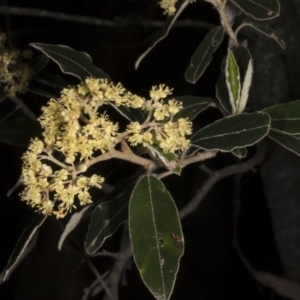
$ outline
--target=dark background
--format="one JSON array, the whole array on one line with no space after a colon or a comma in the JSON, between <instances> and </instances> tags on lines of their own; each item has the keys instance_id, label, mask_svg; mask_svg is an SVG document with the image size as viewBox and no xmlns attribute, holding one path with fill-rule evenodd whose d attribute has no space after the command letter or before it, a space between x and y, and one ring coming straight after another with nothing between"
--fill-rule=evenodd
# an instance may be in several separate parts
<instances>
[{"instance_id":1,"label":"dark background","mask_svg":"<svg viewBox=\"0 0 300 300\"><path fill-rule=\"evenodd\" d=\"M207 32L208 28L174 28L166 39L159 43L142 62L138 71L133 70L135 61L148 46L157 29L139 25L138 21L165 20L164 16L154 0L130 0L28 1L6 0L0 4L75 14L115 21L116 26L112 28L30 16L0 15L0 26L14 46L22 49L29 48L29 43L36 42L67 45L77 50L89 53L97 66L107 73L114 82L120 82L132 92L146 96L152 85L164 83L174 88L174 95L215 96L215 84L220 73L220 64L226 52L226 41L218 50L212 63L196 85L188 84L183 76L192 54ZM232 243L233 230L237 230L241 249L254 268L281 276L286 274L277 249L279 239L274 237L274 220L270 211L270 197L265 194L265 187L277 188L266 180L275 171L270 167L260 174L260 167L239 178L240 201L241 205L238 228L233 228L235 185L235 179L231 177L220 182L213 188L197 210L183 221L186 246L172 299L201 299L205 300L230 299L283 299L271 290L256 283L240 260ZM57 250L57 245L64 223L49 218L40 231L36 247L20 265L8 281L0 287L0 299L32 300L63 299L82 299L82 289L88 286L95 278L86 264L81 264L83 257L83 243L87 224L83 224L72 238L69 249ZM255 66L261 73L255 73L254 90L252 87L249 111L261 109L269 105L294 99L299 95L296 82L298 71L293 71L292 60L297 66L296 54L299 47L291 37L290 32L298 22L297 1L290 1L285 7L281 21L271 21L272 25L286 37L288 52L282 53L273 42L250 31L245 31L244 35L254 56ZM26 149L0 143L0 193L0 268L4 268L19 236L35 215L19 198L20 188L9 198L5 195L18 179L21 171L21 156ZM190 166L183 171L181 177L172 176L164 181L180 208L190 200L207 177L197 166ZM143 284L133 263L125 273L127 285L122 286L120 299L154 299ZM199 2L188 7L181 17L215 24L219 23L218 15L210 4ZM113 184L132 169L125 162L106 166L107 182ZM34 95L20 96L36 115L40 115L40 108L48 100ZM214 170L237 162L232 156L222 154L206 164ZM199 128L221 116L210 108L195 121ZM104 247L116 251L121 232L117 232L116 236L107 241ZM111 259L94 260L102 273L111 265ZM5 116L14 104L7 101L0 104L1 117ZM57 66L50 64L47 70L59 73ZM286 165L276 165L283 172ZM21 111L12 117L22 117ZM299 195L298 191L292 191L293 195ZM282 156L288 156L285 149Z\"/></svg>"}]
</instances>

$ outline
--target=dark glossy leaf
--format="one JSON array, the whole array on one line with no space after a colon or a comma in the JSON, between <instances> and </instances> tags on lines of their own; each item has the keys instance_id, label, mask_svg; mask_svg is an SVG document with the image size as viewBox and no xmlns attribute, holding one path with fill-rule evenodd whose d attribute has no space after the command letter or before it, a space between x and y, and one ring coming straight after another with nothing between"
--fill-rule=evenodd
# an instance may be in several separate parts
<instances>
[{"instance_id":1,"label":"dark glossy leaf","mask_svg":"<svg viewBox=\"0 0 300 300\"><path fill-rule=\"evenodd\" d=\"M42 69L43 70L48 63L49 62L49 58L46 55L42 54L41 54L30 61L29 66L33 69L35 74L39 73Z\"/></svg>"},{"instance_id":2,"label":"dark glossy leaf","mask_svg":"<svg viewBox=\"0 0 300 300\"><path fill-rule=\"evenodd\" d=\"M131 189L129 188L119 195L119 196L108 202L104 202L96 206L93 212L86 239L85 249L87 254L91 255L97 251L103 244L106 239L112 235L119 227L123 223L128 219L128 205L132 190L133 186Z\"/></svg>"},{"instance_id":3,"label":"dark glossy leaf","mask_svg":"<svg viewBox=\"0 0 300 300\"><path fill-rule=\"evenodd\" d=\"M141 175L145 173L145 170L143 168L139 168L134 174L118 182L113 191L97 200L94 204L98 204L95 209L92 215L92 219L88 230L85 247L88 254L91 254L97 251L102 245L106 239L113 234L122 223L128 219L128 205L130 196L135 183ZM99 215L101 217L99 220Z\"/></svg>"},{"instance_id":4,"label":"dark glossy leaf","mask_svg":"<svg viewBox=\"0 0 300 300\"><path fill-rule=\"evenodd\" d=\"M54 88L58 88L62 89L67 87L69 84L68 82L63 79L58 75L54 75L49 73L43 72L41 72L35 76L34 79L34 80L38 82Z\"/></svg>"},{"instance_id":5,"label":"dark glossy leaf","mask_svg":"<svg viewBox=\"0 0 300 300\"><path fill-rule=\"evenodd\" d=\"M229 114L232 114L232 108L228 90L227 86L226 81L225 71L223 70L218 80L216 87L216 96L224 110Z\"/></svg>"},{"instance_id":6,"label":"dark glossy leaf","mask_svg":"<svg viewBox=\"0 0 300 300\"><path fill-rule=\"evenodd\" d=\"M237 108L232 105L226 81L225 68L226 70L226 58L223 60L221 70L222 68L222 72L216 86L216 96L220 102L221 105L227 113L232 114L243 111L247 102L249 90L250 86L248 81L249 73L249 63L252 67L252 58L247 48L243 47L244 46L240 46L233 49L232 53L237 64L239 69L240 81L242 84L241 90L238 107Z\"/></svg>"},{"instance_id":7,"label":"dark glossy leaf","mask_svg":"<svg viewBox=\"0 0 300 300\"><path fill-rule=\"evenodd\" d=\"M134 259L143 280L145 284L156 299L163 300L168 300L172 293L176 277L179 267L179 262L184 250L183 236L180 221L176 207L171 196L160 180L153 176L145 176L136 184L130 201L129 214L129 229Z\"/></svg>"},{"instance_id":8,"label":"dark glossy leaf","mask_svg":"<svg viewBox=\"0 0 300 300\"><path fill-rule=\"evenodd\" d=\"M39 122L35 121L30 121L22 119L14 120L0 124L0 142L3 142L14 145L27 147L29 143L31 138L36 137L42 138L42 130Z\"/></svg>"},{"instance_id":9,"label":"dark glossy leaf","mask_svg":"<svg viewBox=\"0 0 300 300\"><path fill-rule=\"evenodd\" d=\"M247 156L247 149L245 148L236 148L232 150L232 154L239 158L239 159L243 158Z\"/></svg>"},{"instance_id":10,"label":"dark glossy leaf","mask_svg":"<svg viewBox=\"0 0 300 300\"><path fill-rule=\"evenodd\" d=\"M263 112L268 113L271 118L271 129L275 129L275 130L284 132L285 133L293 135L296 134L300 134L300 100L294 101L274 106L264 109Z\"/></svg>"},{"instance_id":11,"label":"dark glossy leaf","mask_svg":"<svg viewBox=\"0 0 300 300\"><path fill-rule=\"evenodd\" d=\"M56 63L58 64L62 72L76 77L83 81L88 77L103 78L109 79L108 75L98 68L93 65L91 57L87 53L83 52L78 52L71 48L67 46L61 45L54 45L38 43L32 43L31 46L38 50L42 52Z\"/></svg>"},{"instance_id":12,"label":"dark glossy leaf","mask_svg":"<svg viewBox=\"0 0 300 300\"><path fill-rule=\"evenodd\" d=\"M110 102L109 104L115 109L124 117L128 120L131 121L136 121L142 124L146 119L146 117L141 109L136 109L128 107L122 106L117 106Z\"/></svg>"},{"instance_id":13,"label":"dark glossy leaf","mask_svg":"<svg viewBox=\"0 0 300 300\"><path fill-rule=\"evenodd\" d=\"M8 263L5 269L2 273L3 278L0 278L0 283L3 282L8 279L12 272L19 264L22 260L32 249L35 243L31 244L34 240L34 238L39 228L44 222L46 220L47 216L39 214L34 218L34 219L30 225L24 230L18 241L16 246L11 255Z\"/></svg>"},{"instance_id":14,"label":"dark glossy leaf","mask_svg":"<svg viewBox=\"0 0 300 300\"><path fill-rule=\"evenodd\" d=\"M270 130L268 136L275 141L288 150L300 156L300 135L294 135L286 134L286 133L274 130Z\"/></svg>"},{"instance_id":15,"label":"dark glossy leaf","mask_svg":"<svg viewBox=\"0 0 300 300\"><path fill-rule=\"evenodd\" d=\"M233 114L237 114L236 113L238 109L240 96L241 86L240 73L238 65L234 56L231 50L229 49L228 48L228 53L227 55L225 72L226 80L226 84L229 94L230 101L232 108Z\"/></svg>"},{"instance_id":16,"label":"dark glossy leaf","mask_svg":"<svg viewBox=\"0 0 300 300\"><path fill-rule=\"evenodd\" d=\"M221 26L217 26L211 30L200 44L195 52L192 57L190 64L186 70L185 74L185 78L188 82L192 83L196 83L203 73L213 58L213 54L218 48L223 39L224 35L224 31Z\"/></svg>"},{"instance_id":17,"label":"dark glossy leaf","mask_svg":"<svg viewBox=\"0 0 300 300\"><path fill-rule=\"evenodd\" d=\"M226 117L211 124L201 129L191 137L191 143L205 150L212 150L231 151L237 148L242 148L253 145L263 138L268 134L270 125L270 118L267 114L259 112L249 114L242 114Z\"/></svg>"},{"instance_id":18,"label":"dark glossy leaf","mask_svg":"<svg viewBox=\"0 0 300 300\"><path fill-rule=\"evenodd\" d=\"M60 238L58 245L58 250L61 250L63 244L68 235L75 229L80 222L82 220L87 216L88 216L91 211L92 211L93 207L92 205L88 205L81 209L80 211L73 214L70 219L66 225L64 230Z\"/></svg>"},{"instance_id":19,"label":"dark glossy leaf","mask_svg":"<svg viewBox=\"0 0 300 300\"><path fill-rule=\"evenodd\" d=\"M278 36L275 30L270 27L269 24L264 23L253 19L251 18L246 18L248 19L244 20L243 24L250 26L264 34L269 37L273 39L277 43L284 49L285 49L285 44L284 40L279 37Z\"/></svg>"},{"instance_id":20,"label":"dark glossy leaf","mask_svg":"<svg viewBox=\"0 0 300 300\"><path fill-rule=\"evenodd\" d=\"M189 120L193 120L197 115L206 109L210 106L215 106L215 100L211 98L198 97L192 96L183 96L179 97L174 97L174 100L175 99L182 102L183 108L183 109L174 116L174 120L178 120L180 118L189 118Z\"/></svg>"},{"instance_id":21,"label":"dark glossy leaf","mask_svg":"<svg viewBox=\"0 0 300 300\"><path fill-rule=\"evenodd\" d=\"M184 9L186 8L189 3L187 1L183 0L179 0L176 5L176 13L173 17L168 17L163 27L159 30L157 32L153 37L151 42L151 46L141 55L139 57L136 61L135 64L135 69L139 69L138 68L141 62L157 44L165 38L166 38L168 34L176 20Z\"/></svg>"},{"instance_id":22,"label":"dark glossy leaf","mask_svg":"<svg viewBox=\"0 0 300 300\"><path fill-rule=\"evenodd\" d=\"M230 0L235 4L245 13L251 16L255 19L261 20L265 20L274 18L278 16L280 11L280 5L278 0Z\"/></svg>"}]
</instances>

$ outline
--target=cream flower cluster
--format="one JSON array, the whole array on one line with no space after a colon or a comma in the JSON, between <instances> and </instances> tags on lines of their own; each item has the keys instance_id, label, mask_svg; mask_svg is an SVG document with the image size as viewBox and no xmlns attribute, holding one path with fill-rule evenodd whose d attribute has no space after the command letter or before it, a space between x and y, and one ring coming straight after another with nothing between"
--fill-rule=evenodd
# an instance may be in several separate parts
<instances>
[{"instance_id":1,"label":"cream flower cluster","mask_svg":"<svg viewBox=\"0 0 300 300\"><path fill-rule=\"evenodd\" d=\"M31 58L31 51L21 51L17 49L10 49L6 48L4 44L6 39L5 33L0 33L0 84L3 88L8 97L14 97L18 93L25 93L27 90L29 82L31 79L33 74L33 70L25 63L21 61L24 59Z\"/></svg>"},{"instance_id":2,"label":"cream flower cluster","mask_svg":"<svg viewBox=\"0 0 300 300\"><path fill-rule=\"evenodd\" d=\"M164 10L164 14L167 14L169 16L173 16L175 14L176 10L175 6L178 1L179 0L162 0L159 2L158 3L163 10ZM197 1L195 0L190 0L191 3Z\"/></svg>"},{"instance_id":3,"label":"cream flower cluster","mask_svg":"<svg viewBox=\"0 0 300 300\"><path fill-rule=\"evenodd\" d=\"M75 207L77 198L81 206L92 202L89 190L91 186L101 188L104 178L95 174L90 177L84 175L90 165L101 160L101 156L110 151L119 143L127 139L132 146L142 143L146 147L154 144L162 149L166 153L172 153L189 148L189 141L185 136L191 134L191 122L184 117L174 121L174 117L182 108L182 103L173 99L164 101L173 92L168 86L162 85L152 87L149 100L126 91L120 83L116 85L105 79L88 78L78 86L65 88L58 99L51 99L46 106L42 108L42 114L39 120L43 129L43 140L36 139L32 140L27 151L23 157L23 181L25 188L20 197L43 214L53 214L58 218L62 218ZM106 104L112 104L116 106L124 106L142 110L145 116L145 121L141 124L137 122L131 122L124 133L119 133L118 124L111 121L102 106Z\"/></svg>"},{"instance_id":4,"label":"cream flower cluster","mask_svg":"<svg viewBox=\"0 0 300 300\"><path fill-rule=\"evenodd\" d=\"M142 144L146 146L150 144L154 144L158 146L166 153L173 153L177 151L182 151L186 149L190 146L190 142L184 136L192 134L192 123L186 118L180 118L176 121L173 121L174 116L182 109L182 102L173 99L169 100L165 103L164 99L172 93L172 90L168 87L162 84L162 85L152 87L150 94L150 100L145 100L142 108L148 112L148 116L144 124L140 124L137 122L132 122L127 126L128 130L131 134L128 138L128 140L132 146L136 146L138 144Z\"/></svg>"},{"instance_id":5,"label":"cream flower cluster","mask_svg":"<svg viewBox=\"0 0 300 300\"><path fill-rule=\"evenodd\" d=\"M91 197L88 190L92 186L100 188L104 180L102 177L95 175L88 177L80 175L81 170L76 171L70 167L66 166L55 171L53 170L52 166L55 166L55 160L51 155L47 156L49 153L45 147L45 145L41 140L37 139L32 140L28 150L23 156L23 168L22 175L25 188L21 194L21 199L42 213L48 215L52 214L59 218L63 218L74 206L75 196L77 196L81 205L85 205L91 203ZM51 163L51 157L52 159L54 163Z\"/></svg>"}]
</instances>

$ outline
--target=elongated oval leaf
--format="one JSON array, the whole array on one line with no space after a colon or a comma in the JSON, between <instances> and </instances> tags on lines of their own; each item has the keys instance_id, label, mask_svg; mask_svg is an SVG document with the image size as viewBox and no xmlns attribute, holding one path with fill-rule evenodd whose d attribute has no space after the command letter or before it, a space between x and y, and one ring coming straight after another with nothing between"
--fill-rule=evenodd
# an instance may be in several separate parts
<instances>
[{"instance_id":1,"label":"elongated oval leaf","mask_svg":"<svg viewBox=\"0 0 300 300\"><path fill-rule=\"evenodd\" d=\"M185 78L188 82L192 83L196 83L203 73L213 58L213 54L218 48L223 39L224 34L224 30L221 26L217 26L211 30L200 44L195 52L192 57L190 64L186 70L185 74Z\"/></svg>"},{"instance_id":2,"label":"elongated oval leaf","mask_svg":"<svg viewBox=\"0 0 300 300\"><path fill-rule=\"evenodd\" d=\"M231 151L237 148L242 148L253 145L263 138L268 134L270 125L270 118L267 114L259 112L249 114L242 114L226 117L211 124L201 129L191 137L191 143L205 150L212 150Z\"/></svg>"},{"instance_id":3,"label":"elongated oval leaf","mask_svg":"<svg viewBox=\"0 0 300 300\"><path fill-rule=\"evenodd\" d=\"M84 80L88 77L105 78L109 79L108 75L98 68L93 65L91 57L87 53L83 52L78 52L71 48L67 46L61 45L54 45L38 43L32 43L31 46L38 50L42 52L56 63L58 64L62 72L76 77L80 79L80 80Z\"/></svg>"},{"instance_id":4,"label":"elongated oval leaf","mask_svg":"<svg viewBox=\"0 0 300 300\"><path fill-rule=\"evenodd\" d=\"M280 11L280 5L278 0L230 0L236 5L245 13L252 16L254 19L263 20L270 19L274 18L278 16Z\"/></svg>"},{"instance_id":5,"label":"elongated oval leaf","mask_svg":"<svg viewBox=\"0 0 300 300\"><path fill-rule=\"evenodd\" d=\"M292 135L282 132L275 130L270 130L268 136L275 141L288 150L300 156L300 135Z\"/></svg>"},{"instance_id":6,"label":"elongated oval leaf","mask_svg":"<svg viewBox=\"0 0 300 300\"><path fill-rule=\"evenodd\" d=\"M228 84L226 80L226 65L227 59L224 59L222 63L222 72L216 86L216 95L221 105L225 110L229 114L241 113L244 109L247 103L249 91L251 86L252 73L253 69L253 63L252 58L248 49L242 46L239 46L232 50L232 52L235 61L239 69L240 81L243 85L241 87L241 92L239 102L238 100L237 110L234 110L232 104L231 105L230 93L228 88Z\"/></svg>"},{"instance_id":7,"label":"elongated oval leaf","mask_svg":"<svg viewBox=\"0 0 300 300\"><path fill-rule=\"evenodd\" d=\"M8 279L14 269L18 266L21 261L32 249L34 245L30 245L30 244L35 236L39 228L44 222L46 220L47 216L39 214L34 219L31 223L24 231L20 237L15 248L12 253L5 269L1 275L4 277L0 278L0 282L3 282Z\"/></svg>"},{"instance_id":8,"label":"elongated oval leaf","mask_svg":"<svg viewBox=\"0 0 300 300\"><path fill-rule=\"evenodd\" d=\"M236 114L238 110L240 98L241 85L240 80L240 75L239 68L233 54L231 50L228 49L228 52L226 62L225 72L226 80L226 84L229 94L230 103L232 108L232 114Z\"/></svg>"},{"instance_id":9,"label":"elongated oval leaf","mask_svg":"<svg viewBox=\"0 0 300 300\"><path fill-rule=\"evenodd\" d=\"M93 212L86 239L85 249L87 254L91 255L97 251L103 244L105 240L109 237L114 234L121 224L125 222L128 218L128 205L132 189L129 189L114 199L110 201L102 203L96 206Z\"/></svg>"},{"instance_id":10,"label":"elongated oval leaf","mask_svg":"<svg viewBox=\"0 0 300 300\"><path fill-rule=\"evenodd\" d=\"M206 109L210 106L215 106L215 100L211 98L198 97L192 96L182 96L178 97L173 97L177 100L182 102L183 109L174 116L174 120L178 120L180 118L189 118L189 120L193 120L197 115Z\"/></svg>"},{"instance_id":11,"label":"elongated oval leaf","mask_svg":"<svg viewBox=\"0 0 300 300\"><path fill-rule=\"evenodd\" d=\"M63 244L68 235L73 231L84 217L86 217L93 207L92 205L89 205L85 207L78 212L74 213L66 225L64 230L60 238L58 245L58 250L61 250Z\"/></svg>"},{"instance_id":12,"label":"elongated oval leaf","mask_svg":"<svg viewBox=\"0 0 300 300\"><path fill-rule=\"evenodd\" d=\"M248 65L246 73L244 79L241 92L237 110L237 113L242 113L244 110L246 106L248 100L250 87L251 87L253 72L253 61L254 60L250 59Z\"/></svg>"},{"instance_id":13,"label":"elongated oval leaf","mask_svg":"<svg viewBox=\"0 0 300 300\"><path fill-rule=\"evenodd\" d=\"M271 118L271 129L275 129L275 130L284 132L285 133L293 135L296 134L300 134L300 100L294 101L274 106L264 109L263 112L269 114Z\"/></svg>"},{"instance_id":14,"label":"elongated oval leaf","mask_svg":"<svg viewBox=\"0 0 300 300\"><path fill-rule=\"evenodd\" d=\"M152 40L151 45L143 54L139 56L135 63L135 69L137 70L141 62L157 44L165 38L166 38L175 22L182 12L187 6L189 2L185 0L180 0L177 2L176 9L176 13L173 17L168 17L167 20L164 25L154 36Z\"/></svg>"},{"instance_id":15,"label":"elongated oval leaf","mask_svg":"<svg viewBox=\"0 0 300 300\"><path fill-rule=\"evenodd\" d=\"M253 19L252 18L248 18L244 20L243 24L250 26L269 37L273 39L277 43L284 49L285 49L285 44L284 40L279 37L275 30L270 27L269 24L264 23Z\"/></svg>"},{"instance_id":16,"label":"elongated oval leaf","mask_svg":"<svg viewBox=\"0 0 300 300\"><path fill-rule=\"evenodd\" d=\"M156 299L163 300L169 299L172 292L179 267L179 262L184 250L183 236L180 222L177 210L172 198L160 180L153 176L145 176L136 184L131 197L129 209L129 229L134 259L143 280L145 284Z\"/></svg>"},{"instance_id":17,"label":"elongated oval leaf","mask_svg":"<svg viewBox=\"0 0 300 300\"><path fill-rule=\"evenodd\" d=\"M42 130L39 122L35 121L30 121L22 119L17 119L11 121L0 124L0 142L3 142L14 145L27 147L29 143L31 138L36 137L42 138Z\"/></svg>"}]
</instances>

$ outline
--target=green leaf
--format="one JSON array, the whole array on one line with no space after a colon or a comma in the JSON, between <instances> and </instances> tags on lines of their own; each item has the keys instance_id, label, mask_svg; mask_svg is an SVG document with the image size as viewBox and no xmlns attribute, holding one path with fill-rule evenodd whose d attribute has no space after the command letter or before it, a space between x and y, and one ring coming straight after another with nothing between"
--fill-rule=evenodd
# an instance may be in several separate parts
<instances>
[{"instance_id":1,"label":"green leaf","mask_svg":"<svg viewBox=\"0 0 300 300\"><path fill-rule=\"evenodd\" d=\"M286 133L274 130L270 130L268 136L275 141L288 150L300 156L300 135L294 135L286 134Z\"/></svg>"},{"instance_id":2,"label":"green leaf","mask_svg":"<svg viewBox=\"0 0 300 300\"><path fill-rule=\"evenodd\" d=\"M187 6L189 3L185 0L179 0L176 4L176 13L173 17L168 17L164 25L161 29L156 32L151 40L151 45L143 54L139 56L135 63L135 69L137 70L141 62L157 44L165 38L166 38L175 22L182 12Z\"/></svg>"},{"instance_id":3,"label":"green leaf","mask_svg":"<svg viewBox=\"0 0 300 300\"><path fill-rule=\"evenodd\" d=\"M36 137L42 138L41 137L42 130L39 122L35 121L29 121L22 119L18 119L0 124L0 141L13 145L22 146L27 147L29 143L31 138Z\"/></svg>"},{"instance_id":4,"label":"green leaf","mask_svg":"<svg viewBox=\"0 0 300 300\"><path fill-rule=\"evenodd\" d=\"M275 30L269 26L270 25L253 19L252 18L248 18L244 20L243 24L250 26L269 37L273 39L277 43L284 49L285 49L285 44L284 40L279 37L278 36Z\"/></svg>"},{"instance_id":5,"label":"green leaf","mask_svg":"<svg viewBox=\"0 0 300 300\"><path fill-rule=\"evenodd\" d=\"M300 134L300 100L296 100L298 101L294 101L274 106L264 109L263 112L267 113L271 118L271 129L274 129L292 135L296 134Z\"/></svg>"},{"instance_id":6,"label":"green leaf","mask_svg":"<svg viewBox=\"0 0 300 300\"><path fill-rule=\"evenodd\" d=\"M237 148L242 148L253 145L263 138L268 134L270 125L270 118L267 114L260 112L249 114L242 114L226 117L211 124L201 129L191 137L191 143L205 150L212 150L231 151Z\"/></svg>"},{"instance_id":7,"label":"green leaf","mask_svg":"<svg viewBox=\"0 0 300 300\"><path fill-rule=\"evenodd\" d=\"M107 238L114 234L114 233L119 227L123 223L128 219L128 205L131 194L132 189L127 189L126 191L114 199L108 202L104 202L96 206L93 212L86 239L85 249L87 254L91 255L97 251L103 244Z\"/></svg>"},{"instance_id":8,"label":"green leaf","mask_svg":"<svg viewBox=\"0 0 300 300\"><path fill-rule=\"evenodd\" d=\"M17 244L11 255L7 265L4 270L2 280L0 278L0 283L1 281L3 282L8 279L11 274L21 261L32 249L35 243L34 238L39 228L44 222L46 220L47 216L40 214L38 214L27 228L25 229L17 242Z\"/></svg>"},{"instance_id":9,"label":"green leaf","mask_svg":"<svg viewBox=\"0 0 300 300\"><path fill-rule=\"evenodd\" d=\"M141 175L145 172L143 168L139 168L134 174L118 182L113 191L97 200L95 203L98 204L93 212L91 222L89 226L85 245L86 253L91 254L95 252L103 245L104 241L114 233L122 223L128 219L128 205L131 194L133 188L135 183Z\"/></svg>"},{"instance_id":10,"label":"green leaf","mask_svg":"<svg viewBox=\"0 0 300 300\"><path fill-rule=\"evenodd\" d=\"M279 16L280 9L280 5L278 0L231 0L234 4L240 8L244 13L253 17L254 19L263 20L271 19L276 17Z\"/></svg>"},{"instance_id":11,"label":"green leaf","mask_svg":"<svg viewBox=\"0 0 300 300\"><path fill-rule=\"evenodd\" d=\"M80 222L82 220L87 216L88 216L91 211L93 207L92 205L88 205L81 209L80 211L73 214L70 219L66 225L62 234L59 241L58 246L58 250L61 250L64 242L67 237L77 226Z\"/></svg>"},{"instance_id":12,"label":"green leaf","mask_svg":"<svg viewBox=\"0 0 300 300\"><path fill-rule=\"evenodd\" d=\"M76 77L83 81L88 77L103 78L109 79L108 75L98 68L93 65L91 57L87 53L83 52L78 52L71 48L67 46L61 45L54 45L38 43L32 43L31 46L38 50L42 52L56 63L58 64L62 72Z\"/></svg>"},{"instance_id":13,"label":"green leaf","mask_svg":"<svg viewBox=\"0 0 300 300\"><path fill-rule=\"evenodd\" d=\"M184 250L183 235L177 209L170 194L166 190L162 182L154 176L144 176L136 185L133 191L129 207L129 229L134 259L143 280L145 284L156 299L163 300L168 300L173 290L176 277L179 267L179 262Z\"/></svg>"},{"instance_id":14,"label":"green leaf","mask_svg":"<svg viewBox=\"0 0 300 300\"><path fill-rule=\"evenodd\" d=\"M227 89L228 89L230 102L232 107L232 110L233 114L237 114L239 104L241 87L240 79L240 75L239 68L233 54L231 50L228 49L228 53L227 55L225 72Z\"/></svg>"},{"instance_id":15,"label":"green leaf","mask_svg":"<svg viewBox=\"0 0 300 300\"><path fill-rule=\"evenodd\" d=\"M247 149L245 148L236 148L232 150L232 154L239 158L239 159L243 158L247 156Z\"/></svg>"},{"instance_id":16,"label":"green leaf","mask_svg":"<svg viewBox=\"0 0 300 300\"><path fill-rule=\"evenodd\" d=\"M43 70L48 63L49 62L49 58L46 55L42 54L41 54L30 61L29 66L33 69L35 74L39 73L42 69Z\"/></svg>"},{"instance_id":17,"label":"green leaf","mask_svg":"<svg viewBox=\"0 0 300 300\"><path fill-rule=\"evenodd\" d=\"M233 72L229 70L227 77L225 76L226 71L226 65L229 64L229 59L224 59L222 63L222 72L216 86L216 95L221 105L227 113L232 114L237 114L243 112L247 103L249 92L251 85L253 69L253 63L252 58L247 48L240 46L232 50L232 53L234 57L233 66L233 71L235 71L235 65L237 65L239 70L240 82L242 84L240 94L235 105L233 101L234 99L232 95L231 99L229 95L233 93L229 91L230 83L227 83L226 78Z\"/></svg>"},{"instance_id":18,"label":"green leaf","mask_svg":"<svg viewBox=\"0 0 300 300\"><path fill-rule=\"evenodd\" d=\"M69 84L68 82L63 79L58 75L54 75L49 73L43 72L41 72L35 76L34 79L34 80L38 82L54 88L58 88L62 89L67 87Z\"/></svg>"},{"instance_id":19,"label":"green leaf","mask_svg":"<svg viewBox=\"0 0 300 300\"><path fill-rule=\"evenodd\" d=\"M142 124L146 120L146 116L145 115L141 109L136 109L128 107L122 106L117 106L114 104L110 102L109 104L115 109L124 117L129 121L136 121Z\"/></svg>"},{"instance_id":20,"label":"green leaf","mask_svg":"<svg viewBox=\"0 0 300 300\"><path fill-rule=\"evenodd\" d=\"M192 83L196 83L208 66L213 58L213 54L218 48L223 39L224 35L224 31L221 26L217 26L210 31L198 47L191 59L190 65L187 68L185 74L185 78L188 82Z\"/></svg>"},{"instance_id":21,"label":"green leaf","mask_svg":"<svg viewBox=\"0 0 300 300\"><path fill-rule=\"evenodd\" d=\"M182 96L180 97L173 97L177 100L182 102L183 109L177 113L174 117L175 122L177 119L182 118L189 118L189 120L193 120L198 114L205 110L210 106L215 106L215 100L211 98L198 97L192 96Z\"/></svg>"}]
</instances>

